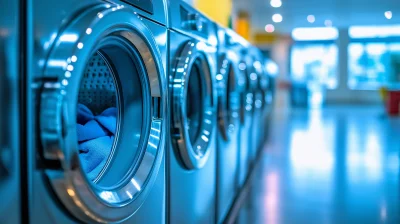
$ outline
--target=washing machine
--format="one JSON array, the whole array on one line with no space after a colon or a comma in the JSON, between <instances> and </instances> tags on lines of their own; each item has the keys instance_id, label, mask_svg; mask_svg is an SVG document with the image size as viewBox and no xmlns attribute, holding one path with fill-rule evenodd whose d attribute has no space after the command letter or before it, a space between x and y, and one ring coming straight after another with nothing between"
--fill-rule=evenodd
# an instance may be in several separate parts
<instances>
[{"instance_id":1,"label":"washing machine","mask_svg":"<svg viewBox=\"0 0 400 224\"><path fill-rule=\"evenodd\" d=\"M32 21L29 31L28 53L29 63L28 84L29 88L27 105L28 109L27 127L28 133L29 196L26 202L29 206L29 218L31 223L165 223L165 159L164 155L167 129L167 93L166 64L167 36L165 2L161 0L145 1L108 2L95 0L73 0L65 1L31 0L28 6L31 10L28 21Z\"/></svg>"},{"instance_id":2,"label":"washing machine","mask_svg":"<svg viewBox=\"0 0 400 224\"><path fill-rule=\"evenodd\" d=\"M20 73L19 64L20 49L19 44L19 6L18 1L12 1L0 0L0 87L0 127L2 127L0 138L0 196L1 200L0 207L0 223L21 223L20 194L20 165L19 161L20 155L20 130L19 87Z\"/></svg>"},{"instance_id":3,"label":"washing machine","mask_svg":"<svg viewBox=\"0 0 400 224\"><path fill-rule=\"evenodd\" d=\"M216 185L216 147L217 105L216 78L217 34L215 25L211 21L184 2L169 0L170 17L169 38L169 68L170 108L171 121L170 126L170 146L167 154L168 166L168 205L169 223L215 223Z\"/></svg>"},{"instance_id":4,"label":"washing machine","mask_svg":"<svg viewBox=\"0 0 400 224\"><path fill-rule=\"evenodd\" d=\"M255 80L250 79L250 75L252 71L252 68L249 64L248 49L251 45L247 42L244 42L240 48L240 56L239 69L245 78L244 78L245 86L244 91L241 92L240 99L240 149L239 176L239 184L241 188L244 185L250 170L252 163L251 157L252 147L252 130L254 103L253 89L255 88L256 84ZM252 78L254 79L254 75Z\"/></svg>"},{"instance_id":5,"label":"washing machine","mask_svg":"<svg viewBox=\"0 0 400 224\"><path fill-rule=\"evenodd\" d=\"M278 71L278 67L275 62L267 58L262 58L262 72L260 78L260 87L262 91L262 96L263 102L261 120L260 137L261 135L260 143L261 145L265 144L266 139L267 140L269 128L269 123L271 120L272 109L273 105L274 93L274 77Z\"/></svg>"},{"instance_id":6,"label":"washing machine","mask_svg":"<svg viewBox=\"0 0 400 224\"><path fill-rule=\"evenodd\" d=\"M252 45L248 44L247 46L243 47L241 52L242 56L241 62L239 64L239 68L245 75L246 79L245 90L242 94L241 99L241 124L242 124L240 137L241 141L241 150L244 150L246 153L241 160L247 159L245 161L241 161L240 170L240 184L242 185L246 179L249 172L253 166L255 160L257 149L256 150L257 145L255 141L254 131L255 121L255 96L258 86L258 77L255 71L253 64L254 61L251 52Z\"/></svg>"},{"instance_id":7,"label":"washing machine","mask_svg":"<svg viewBox=\"0 0 400 224\"><path fill-rule=\"evenodd\" d=\"M263 125L263 116L264 108L266 105L264 99L264 90L266 86L262 64L263 58L262 53L257 47L253 46L249 48L248 54L250 59L248 63L251 68L252 72L250 72L250 78L255 77L255 82L256 84L253 90L254 104L253 115L252 138L252 158L256 158L258 154L262 147L263 141L263 133L265 128Z\"/></svg>"},{"instance_id":8,"label":"washing machine","mask_svg":"<svg viewBox=\"0 0 400 224\"><path fill-rule=\"evenodd\" d=\"M239 69L239 65L241 58L240 52L241 48L245 43L242 38L233 31L222 27L217 27L219 44L218 51L218 63L216 79L217 80L218 102L218 123L217 146L217 223L223 223L226 216L240 190L239 178L241 155L243 153L243 163L246 163L247 152L240 148L240 129L241 125L240 116L240 111L241 107L240 98L245 89L246 78L244 73Z\"/></svg>"}]
</instances>

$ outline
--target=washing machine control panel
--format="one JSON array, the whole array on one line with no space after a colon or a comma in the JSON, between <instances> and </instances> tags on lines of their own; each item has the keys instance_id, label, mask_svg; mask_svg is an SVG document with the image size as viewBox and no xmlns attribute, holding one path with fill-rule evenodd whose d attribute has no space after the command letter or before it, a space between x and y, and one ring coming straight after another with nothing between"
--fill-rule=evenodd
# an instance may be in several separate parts
<instances>
[{"instance_id":1,"label":"washing machine control panel","mask_svg":"<svg viewBox=\"0 0 400 224\"><path fill-rule=\"evenodd\" d=\"M151 14L155 13L154 12L153 5L153 0L122 0L122 1L132 5L138 8Z\"/></svg>"},{"instance_id":2,"label":"washing machine control panel","mask_svg":"<svg viewBox=\"0 0 400 224\"><path fill-rule=\"evenodd\" d=\"M181 16L180 20L182 21L181 23L181 27L182 29L203 37L207 39L209 33L207 20L199 13L195 11L190 11L182 7L181 10Z\"/></svg>"},{"instance_id":3,"label":"washing machine control panel","mask_svg":"<svg viewBox=\"0 0 400 224\"><path fill-rule=\"evenodd\" d=\"M203 19L198 15L200 14L194 13L190 13L189 15L188 13L186 24L187 22L187 27L192 30L201 32L203 29Z\"/></svg>"}]
</instances>

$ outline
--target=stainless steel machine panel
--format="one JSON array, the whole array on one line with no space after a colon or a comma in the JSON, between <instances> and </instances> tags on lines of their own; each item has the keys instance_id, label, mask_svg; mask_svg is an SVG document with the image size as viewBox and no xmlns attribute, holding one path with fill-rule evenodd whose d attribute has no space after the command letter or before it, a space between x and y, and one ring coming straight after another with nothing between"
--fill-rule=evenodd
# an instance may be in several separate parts
<instances>
[{"instance_id":1,"label":"stainless steel machine panel","mask_svg":"<svg viewBox=\"0 0 400 224\"><path fill-rule=\"evenodd\" d=\"M269 128L269 124L271 117L272 109L273 105L274 91L273 87L274 83L273 77L275 74L277 67L275 63L268 59L262 57L261 62L262 70L260 78L260 87L262 91L262 110L260 134L260 145L265 145L268 135ZM273 68L269 69L267 68L272 66Z\"/></svg>"},{"instance_id":2,"label":"stainless steel machine panel","mask_svg":"<svg viewBox=\"0 0 400 224\"><path fill-rule=\"evenodd\" d=\"M254 107L254 91L257 85L257 77L254 72L250 58L248 56L248 48L250 44L246 46L241 48L241 53L242 57L239 66L239 70L245 74L246 79L246 86L245 90L241 95L241 114L240 112L241 123L240 146L241 146L239 182L241 186L244 182L251 167L254 161L255 151L254 149L255 145L253 141L253 135L252 131L253 129Z\"/></svg>"},{"instance_id":3,"label":"stainless steel machine panel","mask_svg":"<svg viewBox=\"0 0 400 224\"><path fill-rule=\"evenodd\" d=\"M257 150L257 147L255 135L255 121L256 123L255 116L256 109L255 105L257 88L258 84L258 77L255 71L253 64L254 61L249 51L250 47L246 47L242 52L244 56L242 61L239 66L246 74L246 89L245 93L242 98L243 108L243 122L245 126L244 129L247 130L244 134L243 139L248 139L243 141L243 147L248 147L248 155L249 165L251 168L254 163Z\"/></svg>"},{"instance_id":4,"label":"stainless steel machine panel","mask_svg":"<svg viewBox=\"0 0 400 224\"><path fill-rule=\"evenodd\" d=\"M31 0L33 10L31 16L33 23L30 29L29 51L30 67L27 80L30 88L28 98L28 123L29 181L31 192L28 202L30 210L29 218L32 223L141 223L145 222L160 223L165 222L165 169L164 154L167 116L166 49L166 40L167 30L165 26L140 16L140 12L133 6L93 0L56 2L47 0ZM50 15L43 15L47 10Z\"/></svg>"},{"instance_id":5,"label":"stainless steel machine panel","mask_svg":"<svg viewBox=\"0 0 400 224\"><path fill-rule=\"evenodd\" d=\"M245 74L239 68L241 43L242 39L233 33L233 31L219 27L218 32L219 45L218 56L218 68L216 77L218 90L218 122L217 155L217 223L222 223L230 209L236 196L238 195L240 188L239 182L240 168L240 160L241 150L247 150L240 148L240 129L241 125L240 120L240 112L241 108L240 98L245 90Z\"/></svg>"},{"instance_id":6,"label":"stainless steel machine panel","mask_svg":"<svg viewBox=\"0 0 400 224\"><path fill-rule=\"evenodd\" d=\"M262 134L265 128L263 125L263 109L265 105L264 97L263 92L263 85L265 85L263 77L263 73L262 60L263 60L261 51L255 47L249 48L250 65L253 71L249 76L256 75L256 85L253 91L254 97L254 104L253 119L254 117L253 124L254 124L252 129L253 137L252 143L254 143L253 148L253 156L256 157L258 153L262 146L263 138Z\"/></svg>"},{"instance_id":7,"label":"stainless steel machine panel","mask_svg":"<svg viewBox=\"0 0 400 224\"><path fill-rule=\"evenodd\" d=\"M164 26L166 26L168 22L168 15L167 0L145 0L147 1L139 0L112 0L108 2L111 2L119 4L127 4L132 6L135 7L135 11L140 15Z\"/></svg>"},{"instance_id":8,"label":"stainless steel machine panel","mask_svg":"<svg viewBox=\"0 0 400 224\"><path fill-rule=\"evenodd\" d=\"M216 151L217 95L215 87L216 61L216 36L215 27L208 19L186 4L180 1L169 1L170 14L172 22L169 28L169 86L171 95L170 108L171 121L170 126L170 146L167 154L168 190L168 223L214 223L216 219L215 214L216 194L215 189Z\"/></svg>"}]
</instances>

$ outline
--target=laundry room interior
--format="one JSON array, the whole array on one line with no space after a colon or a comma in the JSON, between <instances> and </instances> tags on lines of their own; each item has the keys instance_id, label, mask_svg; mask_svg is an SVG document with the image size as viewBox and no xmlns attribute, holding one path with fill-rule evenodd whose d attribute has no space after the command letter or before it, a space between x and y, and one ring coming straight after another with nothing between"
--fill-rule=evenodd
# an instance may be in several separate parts
<instances>
[{"instance_id":1,"label":"laundry room interior","mask_svg":"<svg viewBox=\"0 0 400 224\"><path fill-rule=\"evenodd\" d=\"M395 0L93 0L0 0L0 175L0 224L80 224L109 223L142 224L357 224L400 223L400 2Z\"/></svg>"}]
</instances>

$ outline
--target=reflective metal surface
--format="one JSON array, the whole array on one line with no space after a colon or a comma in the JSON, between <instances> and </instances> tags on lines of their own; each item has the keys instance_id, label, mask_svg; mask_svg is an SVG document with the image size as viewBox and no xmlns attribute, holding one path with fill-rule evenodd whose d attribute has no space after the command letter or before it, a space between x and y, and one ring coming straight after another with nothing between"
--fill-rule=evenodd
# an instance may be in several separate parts
<instances>
[{"instance_id":1,"label":"reflective metal surface","mask_svg":"<svg viewBox=\"0 0 400 224\"><path fill-rule=\"evenodd\" d=\"M242 186L247 176L250 165L249 154L250 147L249 146L248 141L245 140L249 138L249 133L251 125L251 113L246 109L250 109L252 102L247 100L247 94L246 89L240 95L240 109L239 107L240 126L239 131L240 129L240 152L239 159L240 157L239 168L239 185ZM242 75L242 79L245 84L247 84L246 72L245 71L246 66L241 59L239 63L239 69Z\"/></svg>"},{"instance_id":2,"label":"reflective metal surface","mask_svg":"<svg viewBox=\"0 0 400 224\"><path fill-rule=\"evenodd\" d=\"M30 85L35 88L42 84L42 89L34 89L29 97L40 97L40 110L31 113L28 130L35 129L34 116L40 116L41 144L34 142L36 132L30 132L29 138L32 143L31 147L38 145L38 157L31 153L31 181L34 193L30 201L32 214L32 222L47 223L73 223L78 219L86 223L100 222L105 223L114 222L142 222L150 210L155 211L155 215L145 220L165 221L164 204L165 191L164 182L165 169L163 160L166 125L166 108L167 98L165 72L166 41L160 41L166 37L166 28L148 21L140 16L131 6L123 5L102 4L88 9L79 7L85 4L93 4L100 1L82 1L81 4L69 5L70 15L64 21L65 25L57 25L57 16L51 21L40 24L40 15L34 14L35 27L30 30L36 33L35 45L31 42L31 47L49 49L49 55L45 61L41 51L32 51L33 56L32 67L43 66L44 72L29 74L32 81L34 74L44 82ZM117 74L117 88L119 93L121 125L113 157L104 176L99 180L100 185L96 185L86 178L81 166L78 155L75 124L75 115L80 83L90 56L100 48L112 61ZM128 125L138 119L137 106L132 104L136 96L132 93L134 85L129 85L133 81L142 84L143 105L141 117L143 124L139 131ZM52 29L59 29L63 32L55 33L42 46L37 40L45 40ZM130 68L135 65L140 74L146 74L135 81ZM105 188L101 180L113 176L112 185ZM45 170L51 185L46 184L41 175L41 169ZM68 211L63 211L64 207L55 204L54 196L58 197ZM50 185L57 194L52 196ZM114 46L113 50L107 50L107 46ZM73 16L75 10L79 10L79 14ZM44 26L43 30L35 26ZM115 54L117 49L125 49L120 51ZM138 141L131 141L139 136ZM55 7L56 12L62 8ZM45 1L37 0L37 4ZM30 103L30 108L36 108ZM35 208L42 208L38 212ZM69 212L73 216L66 216Z\"/></svg>"},{"instance_id":3,"label":"reflective metal surface","mask_svg":"<svg viewBox=\"0 0 400 224\"><path fill-rule=\"evenodd\" d=\"M381 107L359 106L332 106L319 110L296 109L291 112L279 110L274 112L269 141L265 146L261 163L256 172L248 202L241 213L238 223L400 223L400 197L399 192L400 150L400 119L387 117Z\"/></svg>"},{"instance_id":4,"label":"reflective metal surface","mask_svg":"<svg viewBox=\"0 0 400 224\"><path fill-rule=\"evenodd\" d=\"M244 111L247 117L246 119L250 120L250 125L248 131L247 141L244 141L248 144L249 152L248 157L251 166L254 162L258 151L257 136L258 132L257 127L258 129L259 115L261 107L259 93L259 80L258 70L255 65L256 61L254 55L254 47L249 47L244 50L245 57L244 57L241 68L245 70L247 80L246 85L246 93L244 101L245 105Z\"/></svg>"},{"instance_id":5,"label":"reflective metal surface","mask_svg":"<svg viewBox=\"0 0 400 224\"><path fill-rule=\"evenodd\" d=\"M277 65L272 60L268 59L261 59L262 69L261 75L259 81L261 92L262 100L261 98L262 103L261 116L259 134L259 143L261 148L266 141L269 131L268 127L271 120L271 116L274 104L275 84L275 80L274 78L278 72L275 66L273 70L271 67Z\"/></svg>"},{"instance_id":6,"label":"reflective metal surface","mask_svg":"<svg viewBox=\"0 0 400 224\"><path fill-rule=\"evenodd\" d=\"M245 90L245 78L243 72L239 69L239 65L241 58L240 51L237 46L238 43L234 43L231 36L226 32L227 30L223 28L219 28L218 32L219 42L219 54L217 75L218 101L218 120L217 153L217 223L222 223L226 217L229 210L232 205L234 200L240 189L239 180L241 150L247 150L240 148L240 130L241 126L240 115L240 109L241 105L240 98Z\"/></svg>"},{"instance_id":7,"label":"reflective metal surface","mask_svg":"<svg viewBox=\"0 0 400 224\"><path fill-rule=\"evenodd\" d=\"M254 144L252 147L256 150L255 155L257 155L264 141L263 136L263 130L266 128L262 125L264 124L263 115L265 105L264 90L268 87L266 82L265 84L264 71L262 66L263 56L261 52L258 48L252 47L249 50L251 53L253 71L257 76L257 81L256 79L257 84L253 91L254 91L254 97L253 126L253 140Z\"/></svg>"},{"instance_id":8,"label":"reflective metal surface","mask_svg":"<svg viewBox=\"0 0 400 224\"><path fill-rule=\"evenodd\" d=\"M217 129L216 125L217 121L216 111L217 93L215 88L216 64L216 44L216 32L211 21L189 6L179 1L169 0L169 7L170 14L169 35L169 85L170 89L175 91L173 86L176 81L179 85L188 83L173 79L176 79L175 75L179 73L184 72L185 68L184 64L190 62L197 58L197 70L208 67L209 71L205 70L191 74L208 75L200 78L207 80L207 84L199 88L199 85L191 85L196 89L204 88L208 91L206 100L208 101L209 109L207 113L208 118L203 120L207 127L212 127L211 131L204 133L200 133L202 141L207 142L203 147L208 147L200 149L207 151L207 158L196 156L200 161L197 165L197 169L188 170L187 163L182 158L181 153L183 148L173 142L182 136L174 136L174 133L183 133L179 130L172 130L176 127L187 129L189 128L182 126L182 120L173 118L179 114L185 114L180 110L185 110L187 105L181 100L190 100L190 104L206 105L202 102L193 101L193 99L201 99L199 94L195 97L186 99L179 97L173 99L177 104L171 102L171 120L174 122L178 121L179 127L175 123L171 123L171 141L170 146L167 152L167 171L168 175L167 182L167 199L168 223L215 223L216 219L215 213L216 199L216 137ZM187 26L188 19L194 18L192 14L198 14L195 18L200 18L203 20L200 31L196 27L196 30L191 29L195 26ZM187 48L185 54L180 54L185 47L190 46L191 50ZM180 67L176 68L177 61L184 62ZM186 138L185 142L179 144L188 144L191 140ZM208 66L200 66L205 62ZM193 66L188 64L186 69ZM183 86L183 88L192 88L187 86ZM187 57L192 54L196 54L191 57ZM192 125L192 120L188 124ZM189 95L195 95L189 92Z\"/></svg>"},{"instance_id":9,"label":"reflective metal surface","mask_svg":"<svg viewBox=\"0 0 400 224\"><path fill-rule=\"evenodd\" d=\"M19 27L20 18L19 13L19 1L12 1L0 0L0 87L0 127L2 127L0 138L0 196L1 200L0 205L0 223L18 223L21 221L20 186L20 143L20 124L19 93L20 67L20 53L19 38L20 34Z\"/></svg>"},{"instance_id":10,"label":"reflective metal surface","mask_svg":"<svg viewBox=\"0 0 400 224\"><path fill-rule=\"evenodd\" d=\"M245 48L240 48L242 57L239 63L239 69L242 73L244 77L245 85L245 91L241 95L241 99L240 116L241 120L240 135L240 163L239 180L239 184L242 186L244 182L247 177L249 169L253 166L254 162L255 150L253 146L254 145L252 131L253 126L254 96L254 90L257 85L257 75L253 71L252 63L250 59L247 55L247 52Z\"/></svg>"},{"instance_id":11,"label":"reflective metal surface","mask_svg":"<svg viewBox=\"0 0 400 224\"><path fill-rule=\"evenodd\" d=\"M149 1L131 0L108 0L108 2L112 2L118 4L122 4L128 6L128 5L134 7L135 10L139 15L149 19L158 23L161 25L166 26L168 21L168 17L167 0L153 0Z\"/></svg>"},{"instance_id":12,"label":"reflective metal surface","mask_svg":"<svg viewBox=\"0 0 400 224\"><path fill-rule=\"evenodd\" d=\"M216 178L215 174L216 144L215 140L216 134L216 116L214 115L212 120L210 120L210 124L214 124L214 128L208 137L207 151L208 157L200 169L188 170L181 160L179 149L172 141L173 136L171 136L171 144L167 155L169 172L168 196L169 217L168 220L171 223L213 223L215 220L215 184ZM176 60L175 56L180 54L180 46L185 45L188 41L193 39L175 32L170 31L169 35L174 44L170 43L170 51L171 61L170 66ZM215 78L215 72L214 61L208 60L211 74L214 74L211 78ZM213 102L216 102L216 92L213 88ZM211 54L206 57L212 59L216 57ZM171 71L170 75L175 74ZM201 102L192 102L196 104ZM215 115L215 108L213 112Z\"/></svg>"},{"instance_id":13,"label":"reflective metal surface","mask_svg":"<svg viewBox=\"0 0 400 224\"><path fill-rule=\"evenodd\" d=\"M214 23L208 18L195 9L187 3L181 0L168 0L168 6L169 18L167 27L170 29L178 32L195 38L196 39L204 41L209 45L217 47L218 42L217 31Z\"/></svg>"},{"instance_id":14,"label":"reflective metal surface","mask_svg":"<svg viewBox=\"0 0 400 224\"><path fill-rule=\"evenodd\" d=\"M240 55L235 52L233 47L233 50L227 50L219 54L218 72L216 76L217 81L218 97L218 125L221 136L225 141L231 141L236 136L232 136L234 132L239 129L239 124L236 122L240 122L240 96L243 91L245 91L245 83L243 75L239 68Z\"/></svg>"},{"instance_id":15,"label":"reflective metal surface","mask_svg":"<svg viewBox=\"0 0 400 224\"><path fill-rule=\"evenodd\" d=\"M134 11L118 6L93 9L87 16L88 20L82 19L78 27L70 27L60 35L56 48L48 60L48 66L44 73L49 77L53 74L65 73L61 83L44 82L45 93L41 100L41 124L42 140L46 159L59 160L63 165L64 169L60 174L56 174L52 171L48 173L51 181L56 182L63 181L55 176L65 175L66 186L59 190L59 185L55 184L56 191L67 191L70 197L65 198L63 192L58 195L69 205L71 198L75 203L67 207L79 217L84 210L85 215L97 222L113 222L125 219L132 215L143 202L145 195L138 199L142 191L146 192L148 182L152 183L156 176L152 172L157 172L163 152L159 150L162 146L162 110L161 117L153 117L149 128L144 130L151 130L143 158L135 173L128 174L131 180L116 188L106 190L94 188L90 189L84 186L85 179L82 175L79 163L76 159L78 151L72 143L77 142L73 119L68 118L68 114L75 114L75 107L65 108L64 104L69 105L77 105L76 89L80 81L80 76L85 68L80 59L87 60L96 47L92 43L98 43L103 38L109 36L121 37L137 48L147 68L152 93L153 97L160 97L160 88L164 87L160 81L158 72L162 72L160 65L155 63L158 55L153 55L154 50L150 50L147 43L152 41L149 32L134 15ZM126 131L122 130L116 147L129 148L132 143L129 127ZM71 46L65 36L86 31L75 46ZM132 106L128 103L125 107L127 111L121 111L123 117L132 118L136 116L136 111L126 108ZM131 21L130 25L123 26L116 30L112 28L125 16L125 21ZM129 76L119 77L122 84ZM79 59L69 62L68 59L74 56ZM61 61L53 66L52 61ZM137 33L144 36L146 43ZM146 106L151 107L151 103L147 102ZM159 107L163 108L164 100ZM149 108L150 113L155 108ZM61 141L54 145L54 141ZM78 206L83 203L87 206ZM121 89L123 95L125 89ZM101 198L104 202L97 200ZM83 216L79 218L86 220ZM88 196L94 193L93 197Z\"/></svg>"},{"instance_id":16,"label":"reflective metal surface","mask_svg":"<svg viewBox=\"0 0 400 224\"><path fill-rule=\"evenodd\" d=\"M173 142L178 147L180 155L185 165L189 169L199 169L203 167L207 160L210 152L210 138L213 134L215 126L214 122L216 115L214 96L213 83L209 66L207 59L204 55L207 46L200 43L202 42L196 42L188 41L183 47L183 49L177 57L176 67L174 70L175 73L171 81L170 86L172 86L172 99L171 103L173 107L171 112L172 124L172 130ZM189 109L187 104L194 99L188 98L188 88L190 88L189 81L192 75L192 70L196 69L195 66L198 66L200 78L198 84L200 92L196 92L202 97L197 102L190 102L192 103L201 105L200 113L202 113L197 124L198 128L198 133L193 140L190 137L191 128L187 110Z\"/></svg>"}]
</instances>

